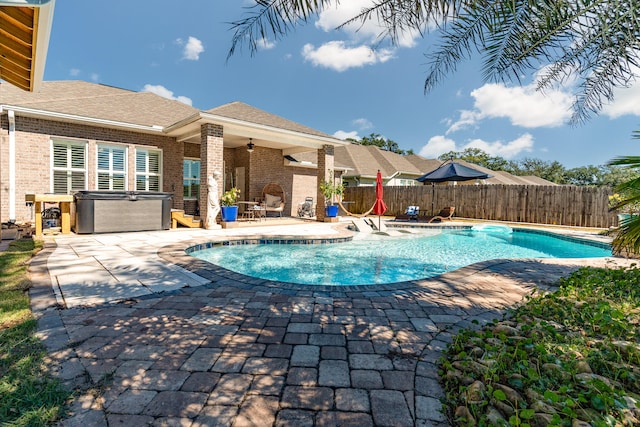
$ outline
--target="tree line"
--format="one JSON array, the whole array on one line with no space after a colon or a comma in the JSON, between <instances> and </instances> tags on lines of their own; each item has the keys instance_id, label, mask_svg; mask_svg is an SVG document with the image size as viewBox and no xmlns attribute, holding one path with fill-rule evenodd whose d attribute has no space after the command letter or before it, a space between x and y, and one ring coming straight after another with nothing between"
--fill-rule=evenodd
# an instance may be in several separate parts
<instances>
[{"instance_id":1,"label":"tree line","mask_svg":"<svg viewBox=\"0 0 640 427\"><path fill-rule=\"evenodd\" d=\"M634 169L617 165L590 165L571 168L567 168L557 161L547 161L536 158L526 158L519 160L508 160L500 156L493 156L478 148L468 148L462 151L451 151L443 154L437 158L442 161L460 159L496 171L504 171L517 176L537 176L560 185L597 186L604 186L615 187L622 183L640 176L638 172ZM410 155L415 154L412 149L406 150L401 149L397 143L389 138L385 138L378 134L372 133L368 136L364 136L360 139L347 138L348 141L361 145L375 146L381 149L402 155Z\"/></svg>"},{"instance_id":2,"label":"tree line","mask_svg":"<svg viewBox=\"0 0 640 427\"><path fill-rule=\"evenodd\" d=\"M468 148L462 151L450 151L439 156L439 160L459 159L482 166L495 171L505 171L514 175L521 176L534 175L558 184L585 186L603 186L616 187L620 184L640 176L636 169L611 164L601 165L589 165L566 169L559 161L547 161L536 158L526 158L519 160L507 160L499 156L492 156L480 149L474 148Z\"/></svg>"}]
</instances>

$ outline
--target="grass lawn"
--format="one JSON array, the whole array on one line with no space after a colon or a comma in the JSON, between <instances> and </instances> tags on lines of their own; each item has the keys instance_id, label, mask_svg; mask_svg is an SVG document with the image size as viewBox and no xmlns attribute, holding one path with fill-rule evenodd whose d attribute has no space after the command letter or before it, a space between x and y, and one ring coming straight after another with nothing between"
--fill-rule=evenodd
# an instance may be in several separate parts
<instances>
[{"instance_id":1,"label":"grass lawn","mask_svg":"<svg viewBox=\"0 0 640 427\"><path fill-rule=\"evenodd\" d=\"M28 263L32 256L41 249L42 243L27 239L12 242L8 250L0 253L0 426L46 426L62 416L65 402L70 394L62 388L59 382L48 375L44 361L46 351L39 339L35 337L36 321L31 313L27 291L31 285L27 273Z\"/></svg>"},{"instance_id":2,"label":"grass lawn","mask_svg":"<svg viewBox=\"0 0 640 427\"><path fill-rule=\"evenodd\" d=\"M505 320L488 325L479 330L466 330L456 336L441 362L441 378L446 394L445 410L453 426L640 426L640 270L583 268L568 277L560 280L559 289L549 294L534 296L509 314Z\"/></svg>"}]
</instances>

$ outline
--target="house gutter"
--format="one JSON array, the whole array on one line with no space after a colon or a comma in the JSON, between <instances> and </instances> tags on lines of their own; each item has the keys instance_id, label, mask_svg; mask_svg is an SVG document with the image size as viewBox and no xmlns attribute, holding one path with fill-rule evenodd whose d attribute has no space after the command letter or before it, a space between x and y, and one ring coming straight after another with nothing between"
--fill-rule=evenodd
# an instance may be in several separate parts
<instances>
[{"instance_id":1,"label":"house gutter","mask_svg":"<svg viewBox=\"0 0 640 427\"><path fill-rule=\"evenodd\" d=\"M68 114L35 109L24 107L8 105L0 105L0 114L4 111L13 111L27 117L41 118L86 124L100 125L112 128L118 128L128 130L135 130L149 133L164 134L164 128L159 125L141 125L116 121Z\"/></svg>"}]
</instances>

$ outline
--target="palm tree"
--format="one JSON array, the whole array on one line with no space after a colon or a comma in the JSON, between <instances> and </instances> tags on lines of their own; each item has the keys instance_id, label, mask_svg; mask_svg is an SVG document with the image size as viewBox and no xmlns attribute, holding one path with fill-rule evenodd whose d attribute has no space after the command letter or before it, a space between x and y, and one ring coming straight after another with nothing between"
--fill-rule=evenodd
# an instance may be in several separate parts
<instances>
[{"instance_id":1,"label":"palm tree","mask_svg":"<svg viewBox=\"0 0 640 427\"><path fill-rule=\"evenodd\" d=\"M639 0L575 0L571 1L529 0L371 0L371 5L340 26L375 19L385 29L380 36L397 45L401 35L408 33L423 34L434 29L440 33L439 43L427 56L430 62L424 87L425 92L430 91L449 74L454 72L459 64L477 51L483 58L483 73L486 80L519 82L522 75L535 71L539 90L543 91L567 82L575 84L573 123L583 122L601 110L604 102L613 101L613 88L629 86L638 75L640 67L640 6ZM229 57L244 43L248 42L252 55L256 52L260 41L270 36L282 38L296 26L306 23L324 8L338 4L341 0L256 0L255 5L247 10L245 17L231 24L234 31ZM640 217L633 217L622 225L614 243L616 248L629 247L637 252L640 247ZM618 206L625 206L640 201L640 179L633 179L618 187L629 196ZM624 157L610 163L640 169L640 157Z\"/></svg>"},{"instance_id":2,"label":"palm tree","mask_svg":"<svg viewBox=\"0 0 640 427\"><path fill-rule=\"evenodd\" d=\"M613 241L614 251L618 252L625 251L630 251L637 254L640 253L640 212L635 211L635 215L623 220ZM633 208L637 209L640 204L640 176L634 178L622 183L616 187L616 191L623 195L621 200L612 207L612 209ZM636 171L640 171L640 156L624 156L612 160L607 164L622 166ZM640 139L640 131L634 131L634 138Z\"/></svg>"},{"instance_id":3,"label":"palm tree","mask_svg":"<svg viewBox=\"0 0 640 427\"><path fill-rule=\"evenodd\" d=\"M430 62L424 87L426 92L431 90L449 74L455 71L459 63L477 51L483 56L483 73L486 80L503 81L518 81L526 71L540 71L537 82L540 91L568 81L577 81L574 103L573 122L582 122L601 109L603 102L613 100L613 88L628 86L636 76L640 57L640 29L639 2L635 0L576 0L572 1L526 0L501 1L497 0L372 0L371 5L347 21L342 26L374 19L385 28L380 38L388 38L394 44L407 32L423 34L434 29L441 33L441 40L432 53L426 54ZM340 0L256 0L255 5L248 8L243 18L231 23L234 34L229 56L247 42L253 55L256 51L260 41L269 37L282 38L296 26L306 23L324 8L334 5Z\"/></svg>"}]
</instances>

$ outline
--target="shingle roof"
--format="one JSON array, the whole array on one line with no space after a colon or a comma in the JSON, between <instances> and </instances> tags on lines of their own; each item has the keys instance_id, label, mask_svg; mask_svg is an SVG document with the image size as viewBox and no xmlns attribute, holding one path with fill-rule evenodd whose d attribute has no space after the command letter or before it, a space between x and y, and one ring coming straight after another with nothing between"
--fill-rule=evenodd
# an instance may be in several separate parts
<instances>
[{"instance_id":1,"label":"shingle roof","mask_svg":"<svg viewBox=\"0 0 640 427\"><path fill-rule=\"evenodd\" d=\"M198 109L174 100L170 100L149 92L137 92L99 84L80 81L51 81L43 82L40 90L32 93L22 91L8 84L0 84L0 103L46 111L147 126L156 125L166 127L198 112Z\"/></svg>"},{"instance_id":2,"label":"shingle roof","mask_svg":"<svg viewBox=\"0 0 640 427\"><path fill-rule=\"evenodd\" d=\"M420 176L422 173L421 169L412 162L408 160L409 156L403 156L399 154L384 150L382 150L375 146L365 146L357 144L351 144L335 148L335 158L352 169L345 174L345 176L367 176L374 177L379 169L384 177L388 177L392 176L398 172ZM436 161L438 165L441 163Z\"/></svg>"},{"instance_id":3,"label":"shingle roof","mask_svg":"<svg viewBox=\"0 0 640 427\"><path fill-rule=\"evenodd\" d=\"M352 170L345 173L345 176L375 176L379 168L382 172L383 176L387 176L387 170L383 170L384 166L379 163L372 151L368 150L367 147L356 144L350 144L345 146L335 148L334 153L335 158L352 169Z\"/></svg>"},{"instance_id":4,"label":"shingle roof","mask_svg":"<svg viewBox=\"0 0 640 427\"><path fill-rule=\"evenodd\" d=\"M413 154L405 156L405 159L414 165L421 173L421 175L427 173L436 169L442 164L442 161L435 159L428 159L418 155Z\"/></svg>"},{"instance_id":5,"label":"shingle roof","mask_svg":"<svg viewBox=\"0 0 640 427\"><path fill-rule=\"evenodd\" d=\"M335 138L330 135L308 127L265 111L244 103L236 101L205 111L211 114L229 118L248 122L306 134L331 138Z\"/></svg>"},{"instance_id":6,"label":"shingle roof","mask_svg":"<svg viewBox=\"0 0 640 427\"><path fill-rule=\"evenodd\" d=\"M525 176L520 176L518 177L525 180L532 185L560 185L553 182L537 176L532 175L529 175Z\"/></svg>"},{"instance_id":7,"label":"shingle roof","mask_svg":"<svg viewBox=\"0 0 640 427\"><path fill-rule=\"evenodd\" d=\"M418 176L422 175L422 172L404 156L390 151L378 149L376 146L369 146L368 149L373 152L374 157L378 158L387 173L383 176L390 176L395 173L400 172L407 174Z\"/></svg>"}]
</instances>

